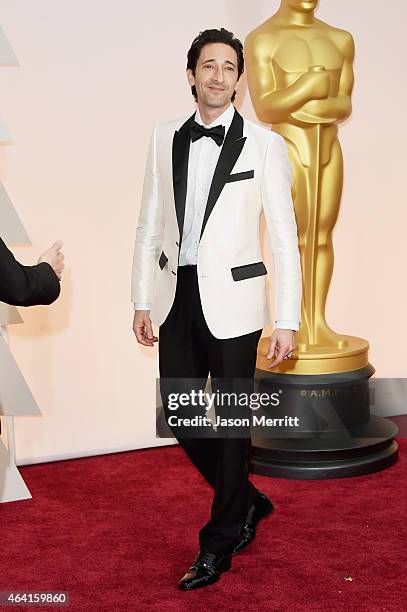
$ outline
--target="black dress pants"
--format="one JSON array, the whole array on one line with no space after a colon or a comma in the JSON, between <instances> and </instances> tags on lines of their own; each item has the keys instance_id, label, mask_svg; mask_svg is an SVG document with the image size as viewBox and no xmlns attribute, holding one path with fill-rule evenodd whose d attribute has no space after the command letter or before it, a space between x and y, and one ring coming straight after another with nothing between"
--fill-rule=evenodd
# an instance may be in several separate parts
<instances>
[{"instance_id":1,"label":"black dress pants","mask_svg":"<svg viewBox=\"0 0 407 612\"><path fill-rule=\"evenodd\" d=\"M160 380L171 379L194 379L194 390L197 386L204 390L210 373L213 393L213 381L236 378L254 379L258 343L262 329L237 337L225 339L215 338L206 324L201 305L196 266L179 266L176 293L173 305L166 319L159 329L159 362ZM199 549L218 554L230 554L239 538L249 507L253 503L257 490L249 480L249 469L250 437L179 437L174 434L187 455L214 490L210 520L199 530ZM175 414L168 409L169 388L167 383L160 383L161 398L167 422L170 414ZM186 501L188 494L188 483L184 482Z\"/></svg>"}]
</instances>

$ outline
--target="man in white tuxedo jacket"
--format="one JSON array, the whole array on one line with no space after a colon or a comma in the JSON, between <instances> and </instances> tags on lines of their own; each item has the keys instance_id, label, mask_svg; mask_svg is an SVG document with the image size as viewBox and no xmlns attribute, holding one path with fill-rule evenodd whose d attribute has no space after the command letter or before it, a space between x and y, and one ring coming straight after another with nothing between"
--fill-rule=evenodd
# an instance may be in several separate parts
<instances>
[{"instance_id":1,"label":"man in white tuxedo jacket","mask_svg":"<svg viewBox=\"0 0 407 612\"><path fill-rule=\"evenodd\" d=\"M198 109L190 116L156 125L152 135L146 167L141 206L136 233L132 274L132 297L135 307L133 328L139 343L150 347L158 340L161 388L164 411L168 421L168 395L177 387L167 381L194 379L204 389L209 374L212 382L238 377L252 380L255 372L257 345L264 327L270 322L266 280L267 270L262 258L259 231L260 216L264 213L271 241L274 265L272 273L274 328L269 347L270 368L281 362L295 347L294 332L299 329L301 312L301 271L295 215L291 194L292 176L286 143L280 135L242 117L232 104L244 66L242 44L226 29L202 31L194 40L188 54L187 75ZM231 567L231 555L240 551L254 538L257 522L273 510L270 500L253 486L248 477L248 455L250 451L250 438L212 437L186 437L175 434L181 446L214 490L210 519L199 532L199 554L177 586L187 591L210 584ZM159 326L159 338L153 335L152 322Z\"/></svg>"}]
</instances>

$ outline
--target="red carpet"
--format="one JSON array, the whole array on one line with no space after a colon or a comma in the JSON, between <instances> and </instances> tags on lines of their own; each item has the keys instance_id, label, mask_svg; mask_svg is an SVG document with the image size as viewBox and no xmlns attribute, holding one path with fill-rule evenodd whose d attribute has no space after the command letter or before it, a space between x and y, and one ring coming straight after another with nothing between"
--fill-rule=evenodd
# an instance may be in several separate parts
<instances>
[{"instance_id":1,"label":"red carpet","mask_svg":"<svg viewBox=\"0 0 407 612\"><path fill-rule=\"evenodd\" d=\"M166 447L22 467L21 472L33 496L32 500L2 504L2 565L0 590L65 590L70 592L70 609L97 611L141 610L166 611L236 610L297 612L301 611L392 612L407 610L406 574L407 474L406 468L407 440L401 440L399 463L381 473L360 477L322 481L300 481L251 477L256 485L271 496L277 511L260 524L256 541L233 560L232 570L222 576L218 584L192 592L180 592L175 585L197 553L197 530L206 521L210 505L210 488L188 461L179 447ZM60 609L53 607L19 608L42 610Z\"/></svg>"}]
</instances>

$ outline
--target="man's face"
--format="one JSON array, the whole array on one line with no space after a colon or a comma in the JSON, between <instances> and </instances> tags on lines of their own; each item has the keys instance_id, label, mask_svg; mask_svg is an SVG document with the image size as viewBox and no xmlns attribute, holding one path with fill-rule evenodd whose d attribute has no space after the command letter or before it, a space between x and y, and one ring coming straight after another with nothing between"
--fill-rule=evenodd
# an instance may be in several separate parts
<instances>
[{"instance_id":1,"label":"man's face","mask_svg":"<svg viewBox=\"0 0 407 612\"><path fill-rule=\"evenodd\" d=\"M195 76L188 68L187 75L190 86L195 85L199 102L211 108L219 108L227 106L230 102L234 92L237 88L238 75L237 60L237 52L230 46L223 43L210 43L203 47L200 54L195 71Z\"/></svg>"},{"instance_id":2,"label":"man's face","mask_svg":"<svg viewBox=\"0 0 407 612\"><path fill-rule=\"evenodd\" d=\"M300 12L304 12L305 13L314 11L318 3L318 0L282 0L282 4L287 4L290 8Z\"/></svg>"}]
</instances>

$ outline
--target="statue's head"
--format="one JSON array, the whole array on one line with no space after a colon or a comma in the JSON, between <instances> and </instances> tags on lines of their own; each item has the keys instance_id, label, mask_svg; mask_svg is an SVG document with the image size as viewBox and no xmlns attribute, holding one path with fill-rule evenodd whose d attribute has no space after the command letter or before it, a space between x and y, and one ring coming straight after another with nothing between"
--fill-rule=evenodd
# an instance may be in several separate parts
<instances>
[{"instance_id":1,"label":"statue's head","mask_svg":"<svg viewBox=\"0 0 407 612\"><path fill-rule=\"evenodd\" d=\"M223 107L229 102L234 102L238 82L244 70L243 46L240 40L234 37L233 33L223 28L202 31L194 40L188 52L187 61L187 76L195 101L199 99L210 107Z\"/></svg>"},{"instance_id":2,"label":"statue's head","mask_svg":"<svg viewBox=\"0 0 407 612\"><path fill-rule=\"evenodd\" d=\"M318 0L281 0L281 7L287 7L292 9L296 11L306 13L314 11L318 3Z\"/></svg>"}]
</instances>

